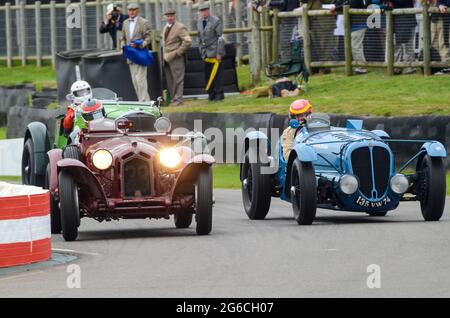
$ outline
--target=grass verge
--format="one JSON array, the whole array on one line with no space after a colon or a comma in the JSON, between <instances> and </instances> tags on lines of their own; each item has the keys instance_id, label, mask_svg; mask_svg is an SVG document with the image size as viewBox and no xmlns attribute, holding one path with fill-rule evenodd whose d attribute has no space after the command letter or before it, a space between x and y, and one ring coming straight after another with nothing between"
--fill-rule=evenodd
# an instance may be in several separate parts
<instances>
[{"instance_id":1,"label":"grass verge","mask_svg":"<svg viewBox=\"0 0 450 318\"><path fill-rule=\"evenodd\" d=\"M431 115L450 115L450 89L450 75L424 77L422 74L404 75L389 77L384 70L376 69L371 69L368 74L348 77L344 73L342 69L333 69L332 73L326 75L312 76L308 85L308 91L301 94L301 97L310 99L316 112L359 115L394 116ZM270 99L266 97L255 98L250 95L241 94L237 96L231 96L220 102L209 102L205 100L195 100L187 101L184 106L165 108L164 111L189 112L196 112L200 111L209 112L274 112L286 115L289 103L299 97L280 98ZM250 73L247 65L238 68L238 77L241 88L248 89L250 85ZM265 80L262 85L269 85L271 81Z\"/></svg>"},{"instance_id":2,"label":"grass verge","mask_svg":"<svg viewBox=\"0 0 450 318\"><path fill-rule=\"evenodd\" d=\"M0 127L0 140L5 139L6 139L6 127Z\"/></svg>"},{"instance_id":3,"label":"grass verge","mask_svg":"<svg viewBox=\"0 0 450 318\"><path fill-rule=\"evenodd\" d=\"M25 66L21 66L19 61L14 61L12 68L7 68L4 62L0 64L0 85L11 85L28 84L32 84L36 86L36 90L39 91L44 87L56 88L56 72L51 66L49 61L43 61L43 66L39 68L34 64L30 62Z\"/></svg>"}]
</instances>

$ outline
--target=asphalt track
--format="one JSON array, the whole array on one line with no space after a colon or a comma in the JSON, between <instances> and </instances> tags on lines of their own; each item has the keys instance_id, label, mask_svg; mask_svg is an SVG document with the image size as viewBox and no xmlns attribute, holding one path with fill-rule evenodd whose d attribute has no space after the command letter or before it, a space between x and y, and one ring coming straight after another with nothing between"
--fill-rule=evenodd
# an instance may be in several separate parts
<instances>
[{"instance_id":1,"label":"asphalt track","mask_svg":"<svg viewBox=\"0 0 450 318\"><path fill-rule=\"evenodd\" d=\"M298 226L293 219L290 205L274 198L268 217L265 221L250 221L243 211L240 190L215 190L213 234L202 237L195 235L195 227L181 230L175 229L172 220L137 220L104 222L82 219L79 241L67 243L58 234L52 238L54 251L75 253L78 258L71 264L79 264L81 288L68 288L67 264L0 276L0 297L254 297L410 297L450 297L450 197L446 203L446 211L440 222L423 222L418 203L404 203L396 210L384 217L370 217L364 214L318 210L316 222L311 226ZM381 288L367 288L368 275L367 269L372 263L380 267Z\"/></svg>"}]
</instances>

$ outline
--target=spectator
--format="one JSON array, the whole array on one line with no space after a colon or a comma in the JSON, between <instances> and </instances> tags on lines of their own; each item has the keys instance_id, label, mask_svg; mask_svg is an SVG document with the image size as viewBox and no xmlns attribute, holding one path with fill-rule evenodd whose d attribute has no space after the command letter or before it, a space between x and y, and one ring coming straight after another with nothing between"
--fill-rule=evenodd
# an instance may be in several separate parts
<instances>
[{"instance_id":1,"label":"spectator","mask_svg":"<svg viewBox=\"0 0 450 318\"><path fill-rule=\"evenodd\" d=\"M145 49L149 47L151 43L151 34L149 21L139 16L139 5L136 3L130 3L127 8L128 10L129 19L125 20L123 24L122 43L130 46L134 48L138 48ZM147 76L147 67L145 66L136 64L129 60L127 60L130 70L131 77L139 102L151 101L148 93ZM138 45L133 42L141 39L142 43Z\"/></svg>"},{"instance_id":2,"label":"spectator","mask_svg":"<svg viewBox=\"0 0 450 318\"><path fill-rule=\"evenodd\" d=\"M439 8L440 14L433 14L431 17L431 41L432 49L438 53L441 62L450 62L450 40L448 36L448 32L450 28L450 15L444 15L450 5L450 0L433 0L431 3L432 6L436 6ZM437 74L442 74L442 72L437 72Z\"/></svg>"},{"instance_id":3,"label":"spectator","mask_svg":"<svg viewBox=\"0 0 450 318\"><path fill-rule=\"evenodd\" d=\"M368 26L367 23L367 16L362 15L362 16L357 15L352 17L352 30L351 35L352 55L353 61L359 63L366 64L366 61L364 53L364 44L363 46L366 31ZM332 13L342 13L344 5L348 5L352 8L359 9L365 9L371 4L371 0L334 0L335 7L329 11ZM366 67L356 67L353 71L357 74L366 74L367 72Z\"/></svg>"},{"instance_id":4,"label":"spectator","mask_svg":"<svg viewBox=\"0 0 450 318\"><path fill-rule=\"evenodd\" d=\"M122 9L114 4L112 3L107 6L106 18L100 26L99 32L103 34L104 33L109 33L111 37L113 45L113 49L117 49L117 41L118 35L118 31L122 31L123 22L128 19L128 15L122 14Z\"/></svg>"},{"instance_id":5,"label":"spectator","mask_svg":"<svg viewBox=\"0 0 450 318\"><path fill-rule=\"evenodd\" d=\"M168 89L172 100L172 105L178 105L182 104L183 91L184 87L185 63L185 51L192 45L192 40L185 26L176 20L176 12L172 9L168 9L165 13L167 23L163 30L163 47L164 71Z\"/></svg>"},{"instance_id":6,"label":"spectator","mask_svg":"<svg viewBox=\"0 0 450 318\"><path fill-rule=\"evenodd\" d=\"M397 15L394 19L394 58L395 62L402 62L411 63L415 61L414 49L413 45L414 41L416 24L416 19L414 15ZM404 8L414 8L414 0L392 0L392 5L393 9ZM412 74L416 72L415 68L410 66L403 72L407 74ZM394 74L398 75L402 73L402 68L394 68Z\"/></svg>"},{"instance_id":7,"label":"spectator","mask_svg":"<svg viewBox=\"0 0 450 318\"><path fill-rule=\"evenodd\" d=\"M310 17L310 28L312 52L312 62L321 61L332 61L332 55L335 45L334 31L336 18L333 16L322 16L318 17ZM301 0L302 3L307 3L308 9L311 10L321 10L323 4L331 4L334 0ZM330 73L330 69L328 68L313 69L312 72L326 74Z\"/></svg>"},{"instance_id":8,"label":"spectator","mask_svg":"<svg viewBox=\"0 0 450 318\"><path fill-rule=\"evenodd\" d=\"M200 4L198 8L199 12L199 19L197 24L197 28L199 35L200 50L202 58L205 62L205 80L207 84L206 89L210 101L214 100L218 101L224 99L224 89L222 59L224 57L225 53L224 41L222 37L223 30L223 26L221 21L218 17L210 15L209 7L209 3L205 2Z\"/></svg>"}]
</instances>

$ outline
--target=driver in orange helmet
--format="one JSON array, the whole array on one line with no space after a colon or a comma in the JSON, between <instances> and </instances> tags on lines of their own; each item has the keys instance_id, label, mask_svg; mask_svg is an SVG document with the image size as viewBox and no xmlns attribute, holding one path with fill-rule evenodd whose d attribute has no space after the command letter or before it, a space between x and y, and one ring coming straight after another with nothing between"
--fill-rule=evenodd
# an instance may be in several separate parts
<instances>
[{"instance_id":1,"label":"driver in orange helmet","mask_svg":"<svg viewBox=\"0 0 450 318\"><path fill-rule=\"evenodd\" d=\"M312 112L312 107L311 103L307 100L303 99L298 99L291 103L289 110L289 116L290 120L289 125L283 132L281 136L281 143L283 154L284 159L288 160L290 152L292 150L295 137L297 131L302 128L305 124L308 116L310 116Z\"/></svg>"}]
</instances>

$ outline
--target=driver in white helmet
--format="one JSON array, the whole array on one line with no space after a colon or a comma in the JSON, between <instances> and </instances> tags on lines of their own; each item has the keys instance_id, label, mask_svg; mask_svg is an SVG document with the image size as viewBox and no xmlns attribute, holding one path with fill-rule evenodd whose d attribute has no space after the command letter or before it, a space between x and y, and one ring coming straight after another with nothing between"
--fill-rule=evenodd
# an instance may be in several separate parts
<instances>
[{"instance_id":1,"label":"driver in white helmet","mask_svg":"<svg viewBox=\"0 0 450 318\"><path fill-rule=\"evenodd\" d=\"M76 110L80 107L81 104L92 99L92 91L90 85L85 81L80 80L73 83L71 87L71 92L70 96L72 103L68 107L63 123L64 130L66 135L69 135L73 128Z\"/></svg>"}]
</instances>

